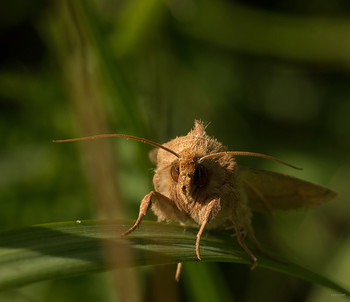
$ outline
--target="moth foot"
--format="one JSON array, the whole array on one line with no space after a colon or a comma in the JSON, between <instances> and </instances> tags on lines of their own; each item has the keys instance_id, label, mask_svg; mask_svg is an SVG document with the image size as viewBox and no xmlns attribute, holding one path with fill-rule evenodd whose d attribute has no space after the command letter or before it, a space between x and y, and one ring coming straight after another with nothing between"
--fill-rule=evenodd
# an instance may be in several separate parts
<instances>
[{"instance_id":1,"label":"moth foot","mask_svg":"<svg viewBox=\"0 0 350 302\"><path fill-rule=\"evenodd\" d=\"M177 266L175 277L175 279L178 283L180 281L180 277L182 268L182 263L178 263Z\"/></svg>"},{"instance_id":2,"label":"moth foot","mask_svg":"<svg viewBox=\"0 0 350 302\"><path fill-rule=\"evenodd\" d=\"M135 230L136 230L136 229L139 225L139 223L135 223L132 227L121 235L122 238L124 238Z\"/></svg>"},{"instance_id":3,"label":"moth foot","mask_svg":"<svg viewBox=\"0 0 350 302\"><path fill-rule=\"evenodd\" d=\"M201 261L201 258L199 250L199 246L197 247L196 248L196 253L197 259L195 260L200 261Z\"/></svg>"},{"instance_id":4,"label":"moth foot","mask_svg":"<svg viewBox=\"0 0 350 302\"><path fill-rule=\"evenodd\" d=\"M252 270L254 270L257 266L257 258L253 255L251 255L251 257L253 261L253 263L251 267L249 268Z\"/></svg>"}]
</instances>

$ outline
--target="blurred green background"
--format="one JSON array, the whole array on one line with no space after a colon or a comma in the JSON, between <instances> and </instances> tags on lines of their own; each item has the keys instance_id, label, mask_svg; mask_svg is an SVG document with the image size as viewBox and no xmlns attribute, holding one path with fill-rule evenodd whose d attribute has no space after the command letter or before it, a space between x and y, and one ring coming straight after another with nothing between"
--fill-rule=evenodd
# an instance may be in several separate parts
<instances>
[{"instance_id":1,"label":"blurred green background","mask_svg":"<svg viewBox=\"0 0 350 302\"><path fill-rule=\"evenodd\" d=\"M121 139L55 145L51 140L105 133L124 133L147 138L162 143L176 136L185 135L191 128L195 118L211 122L206 131L233 150L253 151L272 155L303 168L301 172L261 159L238 159L241 164L286 173L330 187L341 194L337 200L306 211L282 213L267 217L257 214L254 221L257 236L264 245L301 264L349 286L350 266L350 186L350 35L349 2L340 0L300 1L272 0L268 1L150 0L114 1L109 0L43 1L12 0L0 3L0 115L1 142L0 155L0 224L2 230L42 223L83 219L136 218L140 201L152 188L152 165L148 160L149 146ZM180 284L173 282L175 267L146 267L39 283L0 294L1 301L274 301L334 301L331 291L273 272L260 269L251 272L248 266L233 264L185 263ZM150 212L146 219L157 219Z\"/></svg>"}]
</instances>

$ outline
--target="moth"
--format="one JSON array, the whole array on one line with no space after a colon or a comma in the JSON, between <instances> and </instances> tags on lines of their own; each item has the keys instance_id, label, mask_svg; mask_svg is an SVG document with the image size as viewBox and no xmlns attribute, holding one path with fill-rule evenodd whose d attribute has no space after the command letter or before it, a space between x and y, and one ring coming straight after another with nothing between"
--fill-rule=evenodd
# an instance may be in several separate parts
<instances>
[{"instance_id":1,"label":"moth","mask_svg":"<svg viewBox=\"0 0 350 302\"><path fill-rule=\"evenodd\" d=\"M246 237L260 250L260 245L255 236L251 221L253 211L268 213L278 210L289 210L309 207L335 198L338 194L325 187L287 175L274 172L244 167L237 164L236 156L254 156L273 160L294 168L298 168L271 156L252 152L230 151L221 143L214 138L207 135L205 124L201 121L195 120L193 129L185 136L178 137L164 144L159 144L149 140L133 136L121 134L106 134L66 140L58 140L54 142L62 142L109 137L121 137L137 140L152 145L157 148L150 152L151 159L156 165L153 181L154 189L142 199L137 220L131 228L122 235L124 237L137 229L147 212L152 209L159 221L177 221L184 225L197 225L199 229L196 237L195 250L197 259L201 261L200 250L200 242L204 229L233 229L237 240L239 244L252 260L251 270L257 266L257 259L245 242ZM179 279L182 264L179 262L175 278Z\"/></svg>"}]
</instances>

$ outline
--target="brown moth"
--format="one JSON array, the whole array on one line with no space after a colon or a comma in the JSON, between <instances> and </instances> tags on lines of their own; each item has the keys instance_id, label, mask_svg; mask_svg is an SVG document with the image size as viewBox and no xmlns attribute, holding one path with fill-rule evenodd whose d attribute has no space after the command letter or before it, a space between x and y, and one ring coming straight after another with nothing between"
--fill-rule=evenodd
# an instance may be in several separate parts
<instances>
[{"instance_id":1,"label":"brown moth","mask_svg":"<svg viewBox=\"0 0 350 302\"><path fill-rule=\"evenodd\" d=\"M234 229L238 243L250 257L252 261L251 270L257 266L257 259L245 243L245 236L260 250L260 245L255 237L251 222L253 210L267 213L278 210L287 210L307 207L336 198L337 194L330 189L283 174L238 166L236 162L235 156L256 156L273 160L295 168L297 168L270 156L251 152L228 151L224 145L206 134L204 123L196 120L193 128L186 136L178 137L162 145L142 138L120 134L108 134L76 139L60 140L55 142L71 141L107 137L121 137L133 139L158 147L151 151L151 159L156 165L155 173L153 178L154 190L149 193L142 199L138 217L134 225L121 236L126 236L137 228L150 208L157 216L159 221L177 221L185 225L199 225L195 247L196 256L200 261L200 242L204 229ZM175 278L179 280L181 266L179 262Z\"/></svg>"}]
</instances>

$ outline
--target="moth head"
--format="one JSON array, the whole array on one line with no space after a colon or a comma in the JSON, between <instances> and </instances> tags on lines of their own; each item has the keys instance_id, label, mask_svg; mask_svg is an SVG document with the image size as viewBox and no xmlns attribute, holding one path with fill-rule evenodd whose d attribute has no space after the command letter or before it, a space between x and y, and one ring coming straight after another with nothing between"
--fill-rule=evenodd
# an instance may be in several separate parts
<instances>
[{"instance_id":1,"label":"moth head","mask_svg":"<svg viewBox=\"0 0 350 302\"><path fill-rule=\"evenodd\" d=\"M200 189L206 186L209 180L209 175L208 170L206 166L198 162L197 158L190 158L188 159L179 157L179 159L173 162L170 168L170 175L172 179L177 185L182 194L186 196L186 197L190 197L191 193L196 189Z\"/></svg>"}]
</instances>

